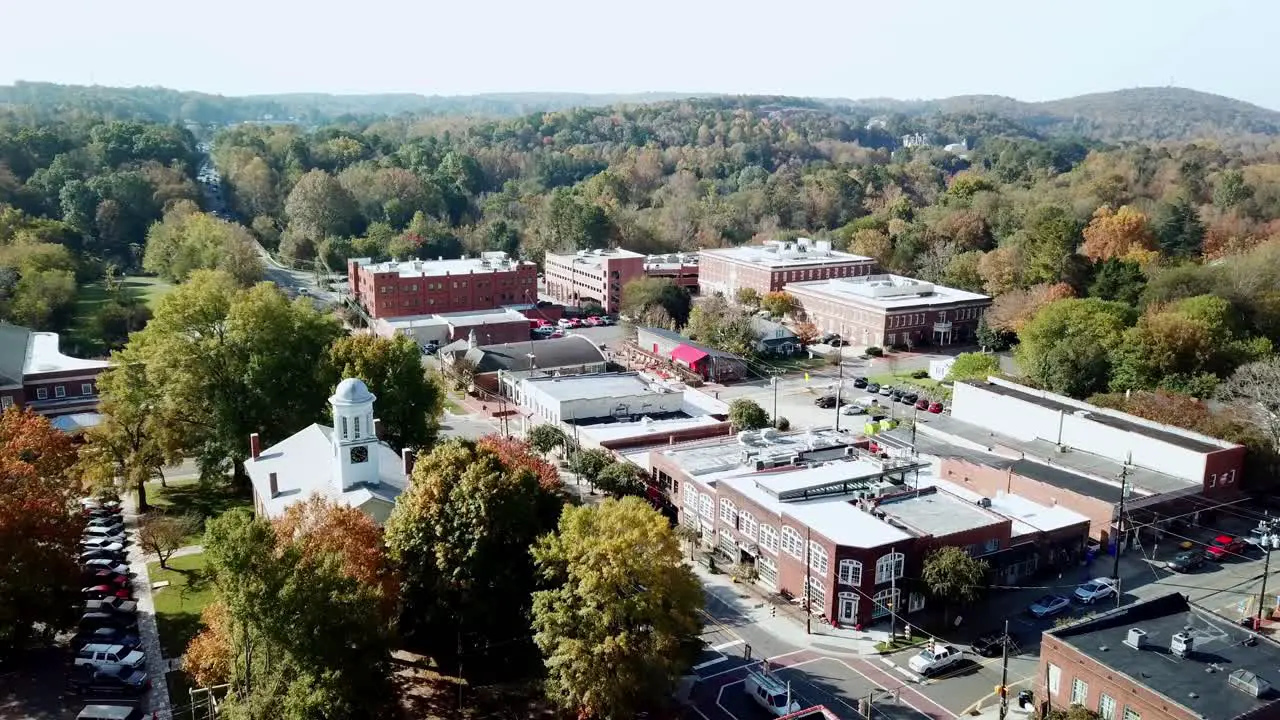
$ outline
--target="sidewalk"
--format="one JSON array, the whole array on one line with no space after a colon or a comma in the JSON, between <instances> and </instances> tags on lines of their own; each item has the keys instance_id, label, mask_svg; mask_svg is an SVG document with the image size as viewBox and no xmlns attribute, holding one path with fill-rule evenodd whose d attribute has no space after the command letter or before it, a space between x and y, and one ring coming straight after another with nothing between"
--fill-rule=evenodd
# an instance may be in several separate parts
<instances>
[{"instance_id":1,"label":"sidewalk","mask_svg":"<svg viewBox=\"0 0 1280 720\"><path fill-rule=\"evenodd\" d=\"M128 494L122 501L128 534L131 540L128 550L128 564L133 577L139 634L146 657L147 672L151 682L151 688L144 701L146 711L163 718L171 717L171 705L166 678L168 663L164 659L158 636L150 578L147 568L148 559L137 544L137 532L138 516L133 494Z\"/></svg>"}]
</instances>

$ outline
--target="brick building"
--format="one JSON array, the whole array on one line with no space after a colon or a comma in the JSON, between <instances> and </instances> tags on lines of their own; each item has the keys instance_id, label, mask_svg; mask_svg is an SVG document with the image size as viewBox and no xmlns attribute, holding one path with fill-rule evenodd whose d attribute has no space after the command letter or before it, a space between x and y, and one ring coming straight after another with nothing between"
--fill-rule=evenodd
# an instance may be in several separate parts
<instances>
[{"instance_id":1,"label":"brick building","mask_svg":"<svg viewBox=\"0 0 1280 720\"><path fill-rule=\"evenodd\" d=\"M910 578L919 578L926 553L941 546L960 546L1021 578L1044 568L1033 545L1051 539L1079 552L1085 519L1074 515L1043 528L1030 527L1023 516L996 513L994 504L948 492L943 484L922 483L919 473L928 466L908 456L889 458L870 455L865 438L826 430L788 434L767 431L649 451L648 464L655 484L676 511L677 521L695 530L724 563L752 565L763 588L795 598L809 597L811 612L841 626L856 626L886 620L891 611L906 617L925 608L926 589ZM1065 562L1071 557L1063 553L1054 559Z\"/></svg>"},{"instance_id":2,"label":"brick building","mask_svg":"<svg viewBox=\"0 0 1280 720\"><path fill-rule=\"evenodd\" d=\"M441 313L457 313L500 308L504 306L533 304L537 299L537 268L533 263L513 260L504 252L483 252L478 258L396 261L375 263L369 258L353 258L348 261L349 283L355 300L373 319Z\"/></svg>"},{"instance_id":3,"label":"brick building","mask_svg":"<svg viewBox=\"0 0 1280 720\"><path fill-rule=\"evenodd\" d=\"M929 344L940 346L972 342L979 322L992 300L987 296L895 275L877 274L851 278L788 283L786 289L801 305L805 317L822 331L838 334L851 345L891 347Z\"/></svg>"},{"instance_id":4,"label":"brick building","mask_svg":"<svg viewBox=\"0 0 1280 720\"><path fill-rule=\"evenodd\" d=\"M1090 518L1090 535L1109 542L1116 530L1123 483L1125 498L1125 524L1162 523L1160 516L1185 515L1193 523L1198 521L1197 511L1211 513L1216 505L1242 497L1239 480L1246 450L1242 446L992 377L988 382L963 382L954 384L951 416L934 416L919 424L919 433L941 439L962 450L942 459L942 477L984 493L1012 492L1046 504L1061 504Z\"/></svg>"},{"instance_id":5,"label":"brick building","mask_svg":"<svg viewBox=\"0 0 1280 720\"><path fill-rule=\"evenodd\" d=\"M732 300L739 289L750 288L761 294L781 290L787 285L794 282L866 276L879 271L875 259L832 250L829 241L813 241L802 238L794 242L766 241L763 245L701 250L699 254L699 286L702 293L719 292Z\"/></svg>"},{"instance_id":6,"label":"brick building","mask_svg":"<svg viewBox=\"0 0 1280 720\"><path fill-rule=\"evenodd\" d=\"M1184 596L1175 593L1123 607L1096 617L1045 632L1040 647L1040 661L1035 698L1057 710L1078 704L1108 720L1271 720L1280 717L1280 700L1271 685L1280 681L1280 645L1188 602Z\"/></svg>"},{"instance_id":7,"label":"brick building","mask_svg":"<svg viewBox=\"0 0 1280 720\"><path fill-rule=\"evenodd\" d=\"M674 253L665 255L651 255L646 257L644 263L644 274L649 277L666 279L694 294L699 293L699 280L700 274L699 255L695 253Z\"/></svg>"},{"instance_id":8,"label":"brick building","mask_svg":"<svg viewBox=\"0 0 1280 720\"><path fill-rule=\"evenodd\" d=\"M99 401L97 376L110 365L107 361L75 358L60 353L58 333L35 332L23 327L0 323L0 411L13 407L26 408L45 416L66 416L97 411Z\"/></svg>"},{"instance_id":9,"label":"brick building","mask_svg":"<svg viewBox=\"0 0 1280 720\"><path fill-rule=\"evenodd\" d=\"M594 300L602 305L606 313L615 314L621 310L621 289L629 282L645 275L645 258L642 254L620 249L599 249L568 254L546 253L544 261L544 275L547 293L561 303L579 305L588 300Z\"/></svg>"}]
</instances>

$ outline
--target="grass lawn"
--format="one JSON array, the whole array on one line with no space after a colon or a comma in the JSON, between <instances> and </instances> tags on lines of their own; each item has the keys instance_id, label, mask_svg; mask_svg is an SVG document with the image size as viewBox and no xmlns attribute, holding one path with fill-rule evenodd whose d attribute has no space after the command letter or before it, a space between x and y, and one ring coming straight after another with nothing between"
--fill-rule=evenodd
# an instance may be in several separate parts
<instances>
[{"instance_id":1,"label":"grass lawn","mask_svg":"<svg viewBox=\"0 0 1280 720\"><path fill-rule=\"evenodd\" d=\"M152 584L168 580L169 586L153 591L157 627L161 646L165 657L180 657L189 642L201 629L201 611L214 597L214 590L207 573L203 553L171 558L166 569L162 569L158 562L149 564L148 570Z\"/></svg>"},{"instance_id":2,"label":"grass lawn","mask_svg":"<svg viewBox=\"0 0 1280 720\"><path fill-rule=\"evenodd\" d=\"M228 483L202 483L195 478L169 481L164 488L157 482L147 482L147 498L154 511L176 515L194 514L206 520L234 508L252 506L252 500L247 490L232 489ZM197 545L202 541L203 529L199 528L184 539L184 545Z\"/></svg>"},{"instance_id":3,"label":"grass lawn","mask_svg":"<svg viewBox=\"0 0 1280 720\"><path fill-rule=\"evenodd\" d=\"M779 369L783 372L793 372L828 367L832 367L830 360L817 354L811 360L806 352L801 352L788 357L764 356L761 363Z\"/></svg>"},{"instance_id":4,"label":"grass lawn","mask_svg":"<svg viewBox=\"0 0 1280 720\"><path fill-rule=\"evenodd\" d=\"M922 645L929 640L926 636L913 634L910 638L905 637L900 634L892 640L894 641L884 641L876 643L875 648L879 653L889 653L916 646Z\"/></svg>"},{"instance_id":5,"label":"grass lawn","mask_svg":"<svg viewBox=\"0 0 1280 720\"><path fill-rule=\"evenodd\" d=\"M76 304L70 332L70 340L80 354L105 354L105 350L93 327L94 315L109 298L104 282L98 281L78 287ZM159 299L172 290L174 286L158 278L150 277L128 277L123 280L124 293L140 299L153 310Z\"/></svg>"}]
</instances>

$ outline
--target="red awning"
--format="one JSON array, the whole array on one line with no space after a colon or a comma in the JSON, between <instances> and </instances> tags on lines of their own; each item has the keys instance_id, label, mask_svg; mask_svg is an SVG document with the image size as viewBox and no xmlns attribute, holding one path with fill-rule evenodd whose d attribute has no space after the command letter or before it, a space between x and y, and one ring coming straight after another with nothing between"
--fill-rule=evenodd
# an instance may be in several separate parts
<instances>
[{"instance_id":1,"label":"red awning","mask_svg":"<svg viewBox=\"0 0 1280 720\"><path fill-rule=\"evenodd\" d=\"M689 367L693 367L702 360L708 357L707 353L687 345L682 344L675 347L671 352L672 359Z\"/></svg>"}]
</instances>

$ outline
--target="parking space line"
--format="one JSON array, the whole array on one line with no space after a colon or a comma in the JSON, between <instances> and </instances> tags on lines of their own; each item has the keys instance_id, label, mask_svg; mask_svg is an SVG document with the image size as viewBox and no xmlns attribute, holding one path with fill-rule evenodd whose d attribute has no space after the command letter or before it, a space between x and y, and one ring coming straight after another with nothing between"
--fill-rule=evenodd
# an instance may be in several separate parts
<instances>
[{"instance_id":1,"label":"parking space line","mask_svg":"<svg viewBox=\"0 0 1280 720\"><path fill-rule=\"evenodd\" d=\"M728 656L722 655L718 657L695 665L692 668L695 672L728 660Z\"/></svg>"},{"instance_id":2,"label":"parking space line","mask_svg":"<svg viewBox=\"0 0 1280 720\"><path fill-rule=\"evenodd\" d=\"M719 652L724 650L741 644L745 644L745 640L738 638L734 640L722 643L711 648L713 650Z\"/></svg>"}]
</instances>

